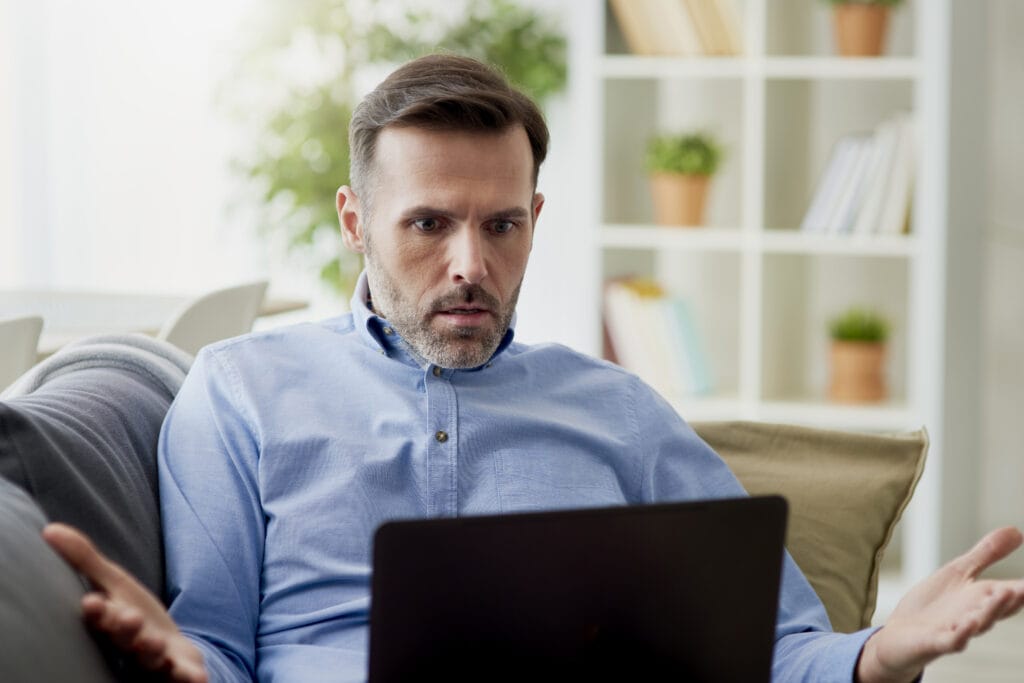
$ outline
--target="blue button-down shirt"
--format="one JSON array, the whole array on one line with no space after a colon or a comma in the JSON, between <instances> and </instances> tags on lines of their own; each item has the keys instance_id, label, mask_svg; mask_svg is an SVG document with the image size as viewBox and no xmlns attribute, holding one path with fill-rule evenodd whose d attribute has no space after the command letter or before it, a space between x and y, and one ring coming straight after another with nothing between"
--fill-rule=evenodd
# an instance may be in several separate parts
<instances>
[{"instance_id":1,"label":"blue button-down shirt","mask_svg":"<svg viewBox=\"0 0 1024 683\"><path fill-rule=\"evenodd\" d=\"M623 504L743 495L742 489L725 465L653 390L620 368L555 345L528 346L512 342L511 330L487 365L471 370L453 370L422 363L391 328L368 308L364 275L352 302L352 313L318 324L306 324L233 339L207 347L199 355L164 424L158 453L170 612L183 631L200 645L213 681L358 681L366 678L371 536L377 526L389 519ZM848 682L867 631L850 636L830 634L823 606L790 560L786 560L775 659L776 680Z\"/></svg>"}]
</instances>

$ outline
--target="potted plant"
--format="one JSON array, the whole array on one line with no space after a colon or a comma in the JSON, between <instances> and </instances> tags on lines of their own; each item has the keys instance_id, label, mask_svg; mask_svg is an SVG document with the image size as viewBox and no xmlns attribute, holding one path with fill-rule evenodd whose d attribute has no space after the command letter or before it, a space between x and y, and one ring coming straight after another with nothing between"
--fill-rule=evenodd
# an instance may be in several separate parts
<instances>
[{"instance_id":1,"label":"potted plant","mask_svg":"<svg viewBox=\"0 0 1024 683\"><path fill-rule=\"evenodd\" d=\"M879 56L883 52L887 30L889 10L902 4L904 0L822 0L833 6L834 33L839 54L843 56Z\"/></svg>"},{"instance_id":2,"label":"potted plant","mask_svg":"<svg viewBox=\"0 0 1024 683\"><path fill-rule=\"evenodd\" d=\"M655 222L660 225L698 226L703 224L705 202L710 177L716 172L722 156L720 147L713 137L705 133L686 133L673 135L660 135L648 140L646 163L650 176L655 212Z\"/></svg>"},{"instance_id":3,"label":"potted plant","mask_svg":"<svg viewBox=\"0 0 1024 683\"><path fill-rule=\"evenodd\" d=\"M831 379L828 397L835 401L857 403L882 401L886 396L884 370L886 343L889 329L888 322L879 314L864 308L852 307L830 321L829 330L832 341L831 348Z\"/></svg>"}]
</instances>

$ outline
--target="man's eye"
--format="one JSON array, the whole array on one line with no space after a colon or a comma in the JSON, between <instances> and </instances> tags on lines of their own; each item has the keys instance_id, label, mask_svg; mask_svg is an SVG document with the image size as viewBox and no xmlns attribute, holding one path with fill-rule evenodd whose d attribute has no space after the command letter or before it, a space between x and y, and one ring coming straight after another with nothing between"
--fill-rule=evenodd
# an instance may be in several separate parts
<instances>
[{"instance_id":1,"label":"man's eye","mask_svg":"<svg viewBox=\"0 0 1024 683\"><path fill-rule=\"evenodd\" d=\"M502 220L493 222L492 227L492 231L498 234L504 234L510 232L516 227L516 223L514 221Z\"/></svg>"},{"instance_id":2,"label":"man's eye","mask_svg":"<svg viewBox=\"0 0 1024 683\"><path fill-rule=\"evenodd\" d=\"M438 230L441 226L441 222L435 218L423 218L413 221L413 225L422 232L429 233Z\"/></svg>"}]
</instances>

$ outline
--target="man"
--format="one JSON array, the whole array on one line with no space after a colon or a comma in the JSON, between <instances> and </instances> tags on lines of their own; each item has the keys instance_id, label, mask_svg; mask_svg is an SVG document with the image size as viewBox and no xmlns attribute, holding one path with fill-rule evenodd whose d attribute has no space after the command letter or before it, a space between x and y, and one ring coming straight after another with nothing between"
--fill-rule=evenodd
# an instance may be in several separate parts
<instances>
[{"instance_id":1,"label":"man","mask_svg":"<svg viewBox=\"0 0 1024 683\"><path fill-rule=\"evenodd\" d=\"M366 255L366 268L352 301L352 313L333 320L229 340L202 351L164 424L160 449L161 501L165 530L169 610L99 554L79 534L54 524L44 532L48 541L96 584L97 592L83 598L85 618L146 665L177 681L361 680L365 675L371 534L385 519L647 502L741 495L743 491L723 463L656 394L632 375L554 344L530 347L512 342L513 313L544 199L535 186L547 145L547 129L536 107L487 67L468 59L435 55L411 62L394 72L356 109L351 126L352 186L339 189L336 205L346 246ZM934 657L964 648L969 638L1024 605L1024 582L978 581L978 573L1022 543L1019 531L1003 528L913 590L898 606L886 628L847 635L831 634L823 608L791 560L785 565L774 664L776 681L912 681Z\"/></svg>"}]
</instances>

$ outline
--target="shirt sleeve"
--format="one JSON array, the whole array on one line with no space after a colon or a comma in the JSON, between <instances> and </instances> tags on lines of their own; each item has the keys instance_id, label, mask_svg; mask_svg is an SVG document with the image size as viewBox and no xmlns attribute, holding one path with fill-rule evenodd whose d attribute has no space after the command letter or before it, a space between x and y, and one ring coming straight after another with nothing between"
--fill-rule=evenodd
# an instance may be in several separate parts
<instances>
[{"instance_id":1,"label":"shirt sleeve","mask_svg":"<svg viewBox=\"0 0 1024 683\"><path fill-rule=\"evenodd\" d=\"M725 463L693 430L664 399L637 379L632 404L640 453L645 457L641 486L641 499L647 502L662 502L733 497L748 495ZM873 631L869 629L851 634L833 634L824 606L787 551L784 558L776 632L772 680L789 683L851 683L862 646Z\"/></svg>"},{"instance_id":2,"label":"shirt sleeve","mask_svg":"<svg viewBox=\"0 0 1024 683\"><path fill-rule=\"evenodd\" d=\"M236 370L227 362L207 348L199 354L165 420L158 449L159 476L169 610L177 625L202 650L211 682L255 680L255 645L259 611L259 589L263 553L264 523L257 478L258 433L245 411Z\"/></svg>"}]
</instances>

